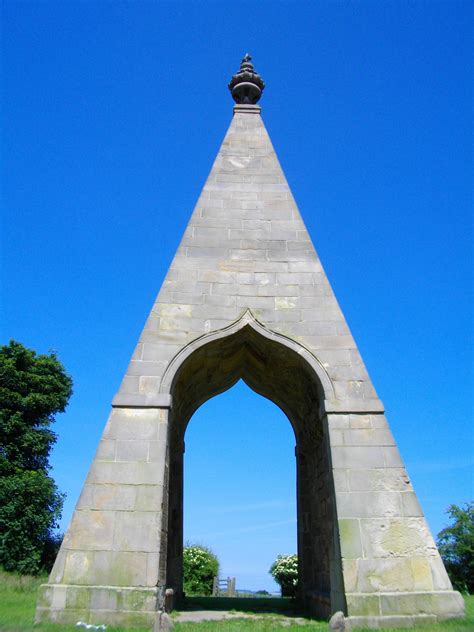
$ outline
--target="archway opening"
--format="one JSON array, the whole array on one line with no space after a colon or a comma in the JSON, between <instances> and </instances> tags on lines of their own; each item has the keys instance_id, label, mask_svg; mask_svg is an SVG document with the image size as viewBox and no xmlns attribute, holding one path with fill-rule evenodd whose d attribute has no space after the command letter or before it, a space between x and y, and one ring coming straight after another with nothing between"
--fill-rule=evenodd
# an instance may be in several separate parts
<instances>
[{"instance_id":1,"label":"archway opening","mask_svg":"<svg viewBox=\"0 0 474 632\"><path fill-rule=\"evenodd\" d=\"M197 410L190 421L185 434L184 475L184 542L209 546L218 557L220 564L220 577L236 577L237 594L250 596L257 591L278 592L280 587L270 578L269 569L278 554L297 553L296 516L296 486L295 443L294 433L284 413L269 400L256 394L242 381L238 381L232 388L208 401Z\"/></svg>"},{"instance_id":2,"label":"archway opening","mask_svg":"<svg viewBox=\"0 0 474 632\"><path fill-rule=\"evenodd\" d=\"M299 568L299 596L306 607L315 614L326 616L330 613L332 591L340 592L340 570L336 548L334 487L331 473L329 443L325 425L320 413L320 405L324 390L315 370L305 358L303 346L300 352L270 336L264 335L250 324L244 324L240 329L195 346L180 364L173 377L171 388L173 403L169 424L168 517L163 536L167 536L166 585L173 588L178 599L182 594L183 509L183 467L184 435L190 419L199 406L212 397L227 390L241 379L254 391L275 403L286 415L294 431L296 442L297 514L297 537Z\"/></svg>"}]
</instances>

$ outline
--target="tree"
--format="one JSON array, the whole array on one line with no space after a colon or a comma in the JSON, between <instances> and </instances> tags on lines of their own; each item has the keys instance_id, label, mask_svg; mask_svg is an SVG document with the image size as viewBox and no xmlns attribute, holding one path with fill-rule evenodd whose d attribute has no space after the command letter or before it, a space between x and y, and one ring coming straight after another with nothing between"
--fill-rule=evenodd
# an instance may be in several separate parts
<instances>
[{"instance_id":1,"label":"tree","mask_svg":"<svg viewBox=\"0 0 474 632\"><path fill-rule=\"evenodd\" d=\"M0 347L0 563L5 569L34 574L50 565L58 544L58 537L54 531L61 514L64 497L58 490L52 478L48 475L50 450L56 441L56 435L51 429L57 413L64 412L72 391L72 381L54 353L39 355L14 340L7 345Z\"/></svg>"},{"instance_id":2,"label":"tree","mask_svg":"<svg viewBox=\"0 0 474 632\"><path fill-rule=\"evenodd\" d=\"M218 576L219 566L219 562L217 556L207 547L200 545L185 545L183 552L183 586L184 592L188 595L212 595L214 577Z\"/></svg>"},{"instance_id":3,"label":"tree","mask_svg":"<svg viewBox=\"0 0 474 632\"><path fill-rule=\"evenodd\" d=\"M283 596L295 598L297 594L298 578L298 558L296 554L291 555L279 555L270 568L269 572L276 582L280 585L282 597Z\"/></svg>"},{"instance_id":4,"label":"tree","mask_svg":"<svg viewBox=\"0 0 474 632\"><path fill-rule=\"evenodd\" d=\"M446 512L454 523L443 529L438 535L437 545L454 588L463 592L474 593L474 502L470 502L461 507L453 504L448 507Z\"/></svg>"}]
</instances>

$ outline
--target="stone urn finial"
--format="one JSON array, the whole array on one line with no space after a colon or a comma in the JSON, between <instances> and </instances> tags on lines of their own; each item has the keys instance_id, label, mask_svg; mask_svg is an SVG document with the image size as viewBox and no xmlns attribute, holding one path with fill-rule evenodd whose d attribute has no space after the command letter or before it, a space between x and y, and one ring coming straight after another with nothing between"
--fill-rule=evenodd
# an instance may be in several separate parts
<instances>
[{"instance_id":1,"label":"stone urn finial","mask_svg":"<svg viewBox=\"0 0 474 632\"><path fill-rule=\"evenodd\" d=\"M242 59L239 71L233 75L228 86L234 100L238 104L256 104L259 100L264 89L265 85L260 75L255 72L253 64L251 62L251 56L247 53Z\"/></svg>"}]
</instances>

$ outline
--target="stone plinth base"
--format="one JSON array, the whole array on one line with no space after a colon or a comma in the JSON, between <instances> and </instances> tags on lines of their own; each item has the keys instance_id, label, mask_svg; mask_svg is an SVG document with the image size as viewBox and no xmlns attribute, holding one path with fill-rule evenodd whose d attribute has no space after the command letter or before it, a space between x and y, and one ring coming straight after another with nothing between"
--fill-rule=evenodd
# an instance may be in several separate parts
<instances>
[{"instance_id":1,"label":"stone plinth base","mask_svg":"<svg viewBox=\"0 0 474 632\"><path fill-rule=\"evenodd\" d=\"M142 587L92 586L54 584L42 584L39 589L35 623L50 622L68 624L74 624L80 621L97 625L104 624L122 626L153 626L156 618L157 597L158 589Z\"/></svg>"},{"instance_id":2,"label":"stone plinth base","mask_svg":"<svg viewBox=\"0 0 474 632\"><path fill-rule=\"evenodd\" d=\"M429 624L452 618L464 618L464 601L460 593L455 591L441 591L437 592L408 592L364 594L358 593L346 593L347 605L349 616L345 618L350 622L352 630L360 627L373 629L384 628L410 628L418 625Z\"/></svg>"}]
</instances>

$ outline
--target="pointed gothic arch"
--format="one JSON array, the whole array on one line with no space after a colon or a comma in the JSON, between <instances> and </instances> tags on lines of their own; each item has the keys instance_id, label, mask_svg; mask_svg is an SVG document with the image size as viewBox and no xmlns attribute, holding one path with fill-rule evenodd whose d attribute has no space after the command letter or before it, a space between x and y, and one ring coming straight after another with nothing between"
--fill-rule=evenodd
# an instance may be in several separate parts
<instances>
[{"instance_id":1,"label":"pointed gothic arch","mask_svg":"<svg viewBox=\"0 0 474 632\"><path fill-rule=\"evenodd\" d=\"M183 506L183 466L184 438L187 425L195 411L207 400L227 390L241 378L253 390L276 404L286 415L294 431L296 444L297 496L297 532L300 586L300 596L316 615L327 617L330 613L332 604L342 600L340 556L334 554L338 547L335 493L331 462L328 430L323 411L325 399L332 396L332 383L317 358L301 345L264 327L248 312L227 328L206 334L183 349L171 363L162 383L162 392L169 392L173 402L169 420L169 506L163 531L168 533L166 584L174 589L176 595L180 596L182 589ZM345 604L340 602L340 609L345 609Z\"/></svg>"},{"instance_id":2,"label":"pointed gothic arch","mask_svg":"<svg viewBox=\"0 0 474 632\"><path fill-rule=\"evenodd\" d=\"M334 386L330 377L322 362L303 344L289 337L275 331L266 326L257 319L250 309L246 309L238 319L226 327L206 333L184 346L174 357L170 362L162 378L159 391L162 394L171 394L176 376L185 360L195 351L207 344L229 336L238 332L247 327L252 329L258 334L271 341L279 342L283 346L293 351L305 359L318 378L318 390L321 400L327 400L331 401L335 399Z\"/></svg>"}]
</instances>

